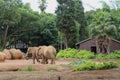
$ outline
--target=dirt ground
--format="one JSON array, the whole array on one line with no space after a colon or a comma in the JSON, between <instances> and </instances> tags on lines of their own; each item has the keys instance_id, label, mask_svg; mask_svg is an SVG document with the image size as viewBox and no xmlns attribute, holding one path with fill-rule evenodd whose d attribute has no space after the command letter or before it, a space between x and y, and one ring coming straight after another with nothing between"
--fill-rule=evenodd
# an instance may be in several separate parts
<instances>
[{"instance_id":1,"label":"dirt ground","mask_svg":"<svg viewBox=\"0 0 120 80\"><path fill-rule=\"evenodd\" d=\"M65 64L69 64L70 62L77 61L76 59L62 59L56 60L56 64L41 64L39 63L33 64L31 59L27 60L7 60L4 62L0 63L0 80L120 80L120 68L111 69L107 70L99 70L85 71L81 71L73 72L71 71L72 67L65 66ZM31 66L38 70L36 71L24 71L23 69L29 66L30 66ZM118 60L91 60L94 61L120 61Z\"/></svg>"}]
</instances>

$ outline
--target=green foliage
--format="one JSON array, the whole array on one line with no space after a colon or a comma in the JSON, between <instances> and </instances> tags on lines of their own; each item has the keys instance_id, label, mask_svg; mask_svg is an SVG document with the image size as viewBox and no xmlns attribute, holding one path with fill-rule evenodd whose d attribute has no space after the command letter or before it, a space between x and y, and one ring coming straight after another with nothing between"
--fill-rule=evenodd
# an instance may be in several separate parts
<instances>
[{"instance_id":1,"label":"green foliage","mask_svg":"<svg viewBox=\"0 0 120 80\"><path fill-rule=\"evenodd\" d=\"M116 63L110 62L97 63L93 62L86 62L86 63L73 69L73 71L77 71L90 70L96 70L109 69L118 67L118 65Z\"/></svg>"},{"instance_id":2,"label":"green foliage","mask_svg":"<svg viewBox=\"0 0 120 80\"><path fill-rule=\"evenodd\" d=\"M32 66L28 66L28 67L22 69L22 71L37 71L37 69Z\"/></svg>"},{"instance_id":3,"label":"green foliage","mask_svg":"<svg viewBox=\"0 0 120 80\"><path fill-rule=\"evenodd\" d=\"M69 63L68 65L74 66L78 66L86 63L88 61L82 60L78 61L77 61Z\"/></svg>"},{"instance_id":4,"label":"green foliage","mask_svg":"<svg viewBox=\"0 0 120 80\"><path fill-rule=\"evenodd\" d=\"M120 59L120 54L111 53L105 56L107 57L104 58L111 59Z\"/></svg>"},{"instance_id":5,"label":"green foliage","mask_svg":"<svg viewBox=\"0 0 120 80\"><path fill-rule=\"evenodd\" d=\"M95 58L96 59L119 59L120 57L120 50L115 50L117 51L114 51L108 54L104 54L102 53L96 55Z\"/></svg>"},{"instance_id":6,"label":"green foliage","mask_svg":"<svg viewBox=\"0 0 120 80\"><path fill-rule=\"evenodd\" d=\"M106 55L102 53L100 53L94 56L96 57L94 58L99 59L104 59Z\"/></svg>"},{"instance_id":7,"label":"green foliage","mask_svg":"<svg viewBox=\"0 0 120 80\"><path fill-rule=\"evenodd\" d=\"M90 59L94 58L94 53L86 50L80 50L75 56L75 58L86 59Z\"/></svg>"},{"instance_id":8,"label":"green foliage","mask_svg":"<svg viewBox=\"0 0 120 80\"><path fill-rule=\"evenodd\" d=\"M116 62L116 63L120 68L120 62Z\"/></svg>"},{"instance_id":9,"label":"green foliage","mask_svg":"<svg viewBox=\"0 0 120 80\"><path fill-rule=\"evenodd\" d=\"M59 51L56 57L57 58L75 58L88 59L94 58L94 53L90 52L91 51L82 50L78 51L77 49L69 48L64 50Z\"/></svg>"},{"instance_id":10,"label":"green foliage","mask_svg":"<svg viewBox=\"0 0 120 80\"><path fill-rule=\"evenodd\" d=\"M57 58L74 58L87 59L119 59L120 57L120 50L117 50L108 54L106 54L100 53L95 55L94 53L86 50L80 50L80 51L76 49L72 48L67 48L69 49L61 50L57 53L56 59Z\"/></svg>"},{"instance_id":11,"label":"green foliage","mask_svg":"<svg viewBox=\"0 0 120 80\"><path fill-rule=\"evenodd\" d=\"M75 54L78 53L78 50L71 48L67 48L69 49L61 50L59 51L56 57L57 58L75 58Z\"/></svg>"},{"instance_id":12,"label":"green foliage","mask_svg":"<svg viewBox=\"0 0 120 80\"><path fill-rule=\"evenodd\" d=\"M120 50L117 50L113 51L113 53L118 54L120 54Z\"/></svg>"},{"instance_id":13,"label":"green foliage","mask_svg":"<svg viewBox=\"0 0 120 80\"><path fill-rule=\"evenodd\" d=\"M72 0L66 0L68 1L64 0L57 0L58 4L58 6L56 12L57 16L56 23L57 26L59 31L63 33L65 38L62 39L64 39L63 42L64 40L67 48L67 46L69 47L73 47L71 48L75 47L74 43L76 43L79 38L78 38L80 34L81 37L80 38L84 39L85 35L84 37L85 33L85 22L84 9L82 5L82 2L79 0L74 0L76 1Z\"/></svg>"},{"instance_id":14,"label":"green foliage","mask_svg":"<svg viewBox=\"0 0 120 80\"><path fill-rule=\"evenodd\" d=\"M47 4L46 0L39 0L39 7L41 11L41 12L45 12L46 6L47 8Z\"/></svg>"}]
</instances>

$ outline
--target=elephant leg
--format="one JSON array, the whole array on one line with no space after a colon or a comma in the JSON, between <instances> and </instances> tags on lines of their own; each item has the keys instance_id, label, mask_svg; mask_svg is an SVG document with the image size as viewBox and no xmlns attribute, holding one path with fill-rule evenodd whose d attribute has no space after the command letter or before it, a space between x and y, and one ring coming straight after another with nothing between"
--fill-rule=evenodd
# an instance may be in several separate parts
<instances>
[{"instance_id":1,"label":"elephant leg","mask_svg":"<svg viewBox=\"0 0 120 80\"><path fill-rule=\"evenodd\" d=\"M37 55L36 57L36 61L39 62L41 61L39 59Z\"/></svg>"},{"instance_id":2,"label":"elephant leg","mask_svg":"<svg viewBox=\"0 0 120 80\"><path fill-rule=\"evenodd\" d=\"M52 65L54 60L52 59L51 59L51 63Z\"/></svg>"},{"instance_id":3,"label":"elephant leg","mask_svg":"<svg viewBox=\"0 0 120 80\"><path fill-rule=\"evenodd\" d=\"M43 55L41 56L42 60L41 63L44 64L45 64L45 57Z\"/></svg>"},{"instance_id":4,"label":"elephant leg","mask_svg":"<svg viewBox=\"0 0 120 80\"><path fill-rule=\"evenodd\" d=\"M35 64L35 56L33 56L33 64Z\"/></svg>"},{"instance_id":5,"label":"elephant leg","mask_svg":"<svg viewBox=\"0 0 120 80\"><path fill-rule=\"evenodd\" d=\"M48 59L46 57L45 61L47 65L48 63Z\"/></svg>"},{"instance_id":6,"label":"elephant leg","mask_svg":"<svg viewBox=\"0 0 120 80\"><path fill-rule=\"evenodd\" d=\"M51 60L51 64L55 64L55 59L52 58Z\"/></svg>"},{"instance_id":7,"label":"elephant leg","mask_svg":"<svg viewBox=\"0 0 120 80\"><path fill-rule=\"evenodd\" d=\"M55 59L53 59L53 64L55 64Z\"/></svg>"}]
</instances>

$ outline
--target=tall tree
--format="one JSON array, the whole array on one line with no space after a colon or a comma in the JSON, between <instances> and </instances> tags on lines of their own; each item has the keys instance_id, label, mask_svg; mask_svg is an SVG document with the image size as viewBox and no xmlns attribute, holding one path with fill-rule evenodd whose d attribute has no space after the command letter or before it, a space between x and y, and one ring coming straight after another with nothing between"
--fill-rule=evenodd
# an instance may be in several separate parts
<instances>
[{"instance_id":1,"label":"tall tree","mask_svg":"<svg viewBox=\"0 0 120 80\"><path fill-rule=\"evenodd\" d=\"M41 11L41 12L45 12L45 10L47 6L46 0L39 0L39 7Z\"/></svg>"},{"instance_id":2,"label":"tall tree","mask_svg":"<svg viewBox=\"0 0 120 80\"><path fill-rule=\"evenodd\" d=\"M0 0L0 19L1 17L0 23L0 27L1 25L3 31L2 35L3 33L2 37L3 41L2 39L3 47L4 49L6 47L6 43L8 38L8 30L13 27L15 27L13 26L19 22L21 17L18 11L18 7L19 9L17 2L14 0L1 0L3 1Z\"/></svg>"},{"instance_id":3,"label":"tall tree","mask_svg":"<svg viewBox=\"0 0 120 80\"><path fill-rule=\"evenodd\" d=\"M85 35L84 33L85 31L83 27L86 27L83 25L84 19L83 20L84 16L83 7L81 1L82 0L76 0L78 1L72 0L66 0L68 1L64 0L57 0L58 4L59 2L58 7L56 11L57 17L57 26L60 32L62 32L64 35L64 40L66 48L71 47L75 47L75 45L74 45L77 41L78 38L76 37L81 37L84 36ZM80 35L83 35L81 36L79 36L79 35L80 32ZM76 35L77 33L78 35Z\"/></svg>"},{"instance_id":4,"label":"tall tree","mask_svg":"<svg viewBox=\"0 0 120 80\"><path fill-rule=\"evenodd\" d=\"M57 42L58 30L57 31L55 20L56 20L56 16L52 14L46 13L40 13L40 17L39 24L40 22L39 27L39 35L40 33L39 38L39 45L52 45L57 46Z\"/></svg>"},{"instance_id":5,"label":"tall tree","mask_svg":"<svg viewBox=\"0 0 120 80\"><path fill-rule=\"evenodd\" d=\"M110 14L107 9L102 8L104 9L100 10L98 10L94 16L93 21L89 26L88 31L89 29L89 33L92 38L96 38L100 53L109 53L109 44L112 37L113 39L116 34L117 36L117 30L115 24L114 26L114 21L112 21L112 18Z\"/></svg>"}]
</instances>

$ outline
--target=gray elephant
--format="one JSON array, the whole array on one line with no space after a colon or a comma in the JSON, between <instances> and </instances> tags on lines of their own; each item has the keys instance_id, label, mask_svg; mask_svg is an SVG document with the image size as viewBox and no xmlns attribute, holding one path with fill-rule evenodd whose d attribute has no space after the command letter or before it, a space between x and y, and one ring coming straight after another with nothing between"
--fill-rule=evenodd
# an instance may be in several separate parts
<instances>
[{"instance_id":1,"label":"gray elephant","mask_svg":"<svg viewBox=\"0 0 120 80\"><path fill-rule=\"evenodd\" d=\"M38 55L41 55L42 57L42 62L40 63L47 64L48 64L48 59L51 59L51 64L55 64L55 63L56 49L52 46L40 46L38 50Z\"/></svg>"},{"instance_id":2,"label":"gray elephant","mask_svg":"<svg viewBox=\"0 0 120 80\"><path fill-rule=\"evenodd\" d=\"M33 64L35 64L35 58L37 62L40 62L38 57L38 53L37 55L38 51L39 48L38 47L29 47L27 50L26 57L25 55L26 59L28 55L31 54L32 54Z\"/></svg>"}]
</instances>

